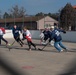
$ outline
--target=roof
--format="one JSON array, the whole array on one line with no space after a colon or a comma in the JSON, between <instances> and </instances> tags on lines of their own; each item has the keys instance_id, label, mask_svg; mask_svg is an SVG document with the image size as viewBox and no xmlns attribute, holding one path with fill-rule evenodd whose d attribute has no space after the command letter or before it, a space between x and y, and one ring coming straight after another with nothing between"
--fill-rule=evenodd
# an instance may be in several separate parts
<instances>
[{"instance_id":1,"label":"roof","mask_svg":"<svg viewBox=\"0 0 76 75\"><path fill-rule=\"evenodd\" d=\"M76 5L75 5L72 7L76 9Z\"/></svg>"},{"instance_id":2,"label":"roof","mask_svg":"<svg viewBox=\"0 0 76 75\"><path fill-rule=\"evenodd\" d=\"M8 23L13 22L14 22L15 19L15 22L22 22L22 21L26 22L33 21L37 21L45 17L43 16L32 16L30 17L18 18L13 19L15 18L10 18L6 19L6 22L10 22ZM0 23L4 23L5 21L5 19L0 19Z\"/></svg>"}]
</instances>

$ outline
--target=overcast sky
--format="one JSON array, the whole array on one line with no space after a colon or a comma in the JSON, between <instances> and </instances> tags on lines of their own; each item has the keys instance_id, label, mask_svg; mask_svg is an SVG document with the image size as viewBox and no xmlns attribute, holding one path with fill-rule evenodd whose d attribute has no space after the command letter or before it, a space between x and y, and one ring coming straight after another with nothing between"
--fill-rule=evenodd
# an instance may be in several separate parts
<instances>
[{"instance_id":1,"label":"overcast sky","mask_svg":"<svg viewBox=\"0 0 76 75\"><path fill-rule=\"evenodd\" d=\"M54 13L58 12L59 9L63 7L68 3L71 3L72 5L76 5L76 0L0 0L0 9L2 13L6 12L10 12L7 10L12 8L12 6L17 5L20 7L22 6L26 9L26 13L30 15L34 15L38 13L39 12L47 13L51 12L49 13Z\"/></svg>"}]
</instances>

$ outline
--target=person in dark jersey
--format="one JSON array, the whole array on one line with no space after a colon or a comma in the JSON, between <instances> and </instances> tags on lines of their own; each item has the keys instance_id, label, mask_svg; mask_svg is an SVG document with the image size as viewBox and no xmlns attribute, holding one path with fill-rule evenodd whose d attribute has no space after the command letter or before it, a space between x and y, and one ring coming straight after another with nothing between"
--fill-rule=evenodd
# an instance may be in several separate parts
<instances>
[{"instance_id":1,"label":"person in dark jersey","mask_svg":"<svg viewBox=\"0 0 76 75\"><path fill-rule=\"evenodd\" d=\"M62 43L62 38L60 32L66 33L67 32L61 29L57 29L59 28L55 27L51 34L51 36L49 40L49 43L53 38L55 42L54 43L54 47L60 52L64 51L63 50L64 48L67 52L68 48L65 47Z\"/></svg>"},{"instance_id":2,"label":"person in dark jersey","mask_svg":"<svg viewBox=\"0 0 76 75\"><path fill-rule=\"evenodd\" d=\"M20 38L19 30L20 32L21 30L22 29L18 28L15 24L12 30L13 35L15 40L21 45L22 48L24 44Z\"/></svg>"}]
</instances>

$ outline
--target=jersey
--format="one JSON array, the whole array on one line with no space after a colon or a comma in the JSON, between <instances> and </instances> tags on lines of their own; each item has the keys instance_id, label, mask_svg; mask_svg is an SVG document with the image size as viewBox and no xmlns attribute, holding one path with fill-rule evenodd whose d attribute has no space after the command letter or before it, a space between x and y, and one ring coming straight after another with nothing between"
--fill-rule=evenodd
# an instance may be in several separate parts
<instances>
[{"instance_id":1,"label":"jersey","mask_svg":"<svg viewBox=\"0 0 76 75\"><path fill-rule=\"evenodd\" d=\"M3 35L3 33L1 29L0 30L0 35Z\"/></svg>"},{"instance_id":2,"label":"jersey","mask_svg":"<svg viewBox=\"0 0 76 75\"><path fill-rule=\"evenodd\" d=\"M5 33L5 29L2 27L0 27L0 35L6 34Z\"/></svg>"},{"instance_id":3,"label":"jersey","mask_svg":"<svg viewBox=\"0 0 76 75\"><path fill-rule=\"evenodd\" d=\"M22 31L18 28L14 29L16 28L13 28L12 31L14 37L18 37L20 35L19 32L20 31Z\"/></svg>"},{"instance_id":4,"label":"jersey","mask_svg":"<svg viewBox=\"0 0 76 75\"><path fill-rule=\"evenodd\" d=\"M49 38L51 37L51 31L50 30L42 32L44 33L44 39L45 41Z\"/></svg>"},{"instance_id":5,"label":"jersey","mask_svg":"<svg viewBox=\"0 0 76 75\"><path fill-rule=\"evenodd\" d=\"M64 32L66 31L59 29L54 29L52 32L51 36L51 40L54 39L56 43L57 42L62 40L62 38L60 32L66 33Z\"/></svg>"},{"instance_id":6,"label":"jersey","mask_svg":"<svg viewBox=\"0 0 76 75\"><path fill-rule=\"evenodd\" d=\"M31 39L31 34L29 30L24 31L24 34L26 34L25 38L29 41L33 41Z\"/></svg>"}]
</instances>

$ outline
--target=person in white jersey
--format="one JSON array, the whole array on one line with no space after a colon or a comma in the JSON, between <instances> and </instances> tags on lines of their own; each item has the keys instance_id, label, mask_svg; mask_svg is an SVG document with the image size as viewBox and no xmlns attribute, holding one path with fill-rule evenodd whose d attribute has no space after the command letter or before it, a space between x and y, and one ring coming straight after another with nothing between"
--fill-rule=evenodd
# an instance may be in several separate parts
<instances>
[{"instance_id":1,"label":"person in white jersey","mask_svg":"<svg viewBox=\"0 0 76 75\"><path fill-rule=\"evenodd\" d=\"M25 27L23 28L23 32L25 36L25 37L27 40L28 45L29 47L29 51L31 51L31 44L35 49L36 51L36 46L32 41L32 37L30 31Z\"/></svg>"}]
</instances>

